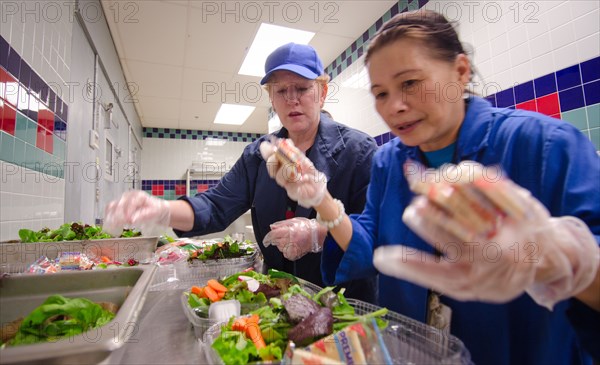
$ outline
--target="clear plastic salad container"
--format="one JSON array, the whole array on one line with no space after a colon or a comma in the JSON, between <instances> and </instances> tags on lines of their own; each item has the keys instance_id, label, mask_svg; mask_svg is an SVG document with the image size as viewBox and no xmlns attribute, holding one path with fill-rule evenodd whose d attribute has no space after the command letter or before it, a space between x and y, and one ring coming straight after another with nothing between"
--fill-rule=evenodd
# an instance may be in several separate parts
<instances>
[{"instance_id":1,"label":"clear plastic salad container","mask_svg":"<svg viewBox=\"0 0 600 365\"><path fill-rule=\"evenodd\" d=\"M183 292L181 296L181 301L184 313L192 325L197 338L201 339L205 332L212 326L216 324L216 322L207 318L203 318L197 315L193 308L188 303L188 292ZM319 292L322 288L310 282L300 279L298 279L302 287L309 293L313 295ZM247 314L253 310L257 309L263 305L241 303L241 314Z\"/></svg>"},{"instance_id":2,"label":"clear plastic salad container","mask_svg":"<svg viewBox=\"0 0 600 365\"><path fill-rule=\"evenodd\" d=\"M158 270L150 290L153 291L179 289L188 289L193 285L198 285L205 284L208 279L222 277L232 275L254 266L258 256L259 250L257 244L245 244L244 247L253 247L252 254L237 258L232 258L201 260L195 259L190 262L186 261L168 265L162 265Z\"/></svg>"},{"instance_id":3,"label":"clear plastic salad container","mask_svg":"<svg viewBox=\"0 0 600 365\"><path fill-rule=\"evenodd\" d=\"M383 317L389 324L383 332L384 340L393 363L401 365L434 364L445 364L468 365L472 364L470 354L462 342L454 336L445 334L437 329L397 313L390 311ZM226 323L212 324L203 334L203 348L208 364L223 364L223 361L211 345L220 336L221 326ZM382 308L356 299L348 298L348 303L354 307L356 315L362 315Z\"/></svg>"}]
</instances>

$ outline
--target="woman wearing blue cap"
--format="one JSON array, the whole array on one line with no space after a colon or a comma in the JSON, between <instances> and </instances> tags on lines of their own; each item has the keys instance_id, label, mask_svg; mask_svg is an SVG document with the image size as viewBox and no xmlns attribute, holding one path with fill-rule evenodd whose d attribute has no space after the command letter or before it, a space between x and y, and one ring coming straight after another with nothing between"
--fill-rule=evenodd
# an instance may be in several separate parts
<instances>
[{"instance_id":1,"label":"woman wearing blue cap","mask_svg":"<svg viewBox=\"0 0 600 365\"><path fill-rule=\"evenodd\" d=\"M246 147L242 155L231 169L220 181L218 185L193 197L184 197L176 201L167 201L153 197L141 191L129 191L106 208L104 229L121 228L125 225L140 226L151 224L173 227L178 235L195 236L221 231L250 208L254 233L262 252L266 267L289 272L318 285L323 285L320 269L322 247L327 230L315 221L316 213L314 209L300 206L287 197L286 191L270 178L266 162L261 155L259 147L262 142L270 139L271 135L266 135ZM268 57L265 66L266 74L261 82L269 92L272 105L284 127L273 134L280 138L288 138L311 159L327 179L327 186L332 195L344 203L348 212L360 213L364 207L370 175L371 159L377 148L374 139L363 133L336 122L321 112L327 93L328 75L324 73L322 62L312 46L289 43L278 48ZM340 284L348 297L374 302L376 295L376 280L372 277Z\"/></svg>"}]
</instances>

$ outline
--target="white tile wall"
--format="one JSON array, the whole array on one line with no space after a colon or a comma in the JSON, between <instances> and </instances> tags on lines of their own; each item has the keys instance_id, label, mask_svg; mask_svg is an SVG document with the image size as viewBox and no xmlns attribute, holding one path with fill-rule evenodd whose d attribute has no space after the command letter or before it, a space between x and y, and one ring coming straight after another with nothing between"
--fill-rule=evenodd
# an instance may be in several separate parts
<instances>
[{"instance_id":1,"label":"white tile wall","mask_svg":"<svg viewBox=\"0 0 600 365\"><path fill-rule=\"evenodd\" d=\"M49 3L21 0L23 1L12 1L9 9L12 15L3 15L0 30L2 35L21 56L45 81L51 85L63 86L70 81L70 67L72 30L74 18L70 13L74 6L73 1L60 1Z\"/></svg>"},{"instance_id":2,"label":"white tile wall","mask_svg":"<svg viewBox=\"0 0 600 365\"><path fill-rule=\"evenodd\" d=\"M566 1L545 1L505 1L478 3L466 1L452 2L454 7L458 3L463 9L463 16L456 20L460 23L459 34L462 40L473 40L475 52L474 59L485 83L496 83L505 88L521 82L530 80L600 55L598 36L600 29L598 9L600 2L584 0ZM443 1L430 1L425 8L444 11L447 7ZM491 50L492 66L486 63L488 43ZM463 26L464 22L472 23L471 26ZM510 57L504 57L507 50ZM499 14L496 9L502 9Z\"/></svg>"},{"instance_id":3,"label":"white tile wall","mask_svg":"<svg viewBox=\"0 0 600 365\"><path fill-rule=\"evenodd\" d=\"M63 100L69 104L66 82L70 82L71 42L74 17L70 13L74 6L74 1L38 2L24 0L18 1L4 2L2 10L10 9L11 15L1 14L0 33L43 80L50 85ZM64 222L65 185L63 180L0 161L1 173L0 193L2 193L0 204L0 240L17 239L19 228L40 229L44 227L56 227Z\"/></svg>"},{"instance_id":4,"label":"white tile wall","mask_svg":"<svg viewBox=\"0 0 600 365\"><path fill-rule=\"evenodd\" d=\"M583 60L590 59L596 57L600 54L600 33L597 32L592 35L582 39L578 40L577 45L577 54L579 59Z\"/></svg>"},{"instance_id":5,"label":"white tile wall","mask_svg":"<svg viewBox=\"0 0 600 365\"><path fill-rule=\"evenodd\" d=\"M241 142L227 141L221 146L208 145L206 140L161 139L157 138L144 138L143 141L141 180L158 179L185 179L185 175L188 168L194 163L201 163L208 164L215 167L215 171L219 172L212 177L208 176L207 179L218 179L232 167L240 156L249 142Z\"/></svg>"},{"instance_id":6,"label":"white tile wall","mask_svg":"<svg viewBox=\"0 0 600 365\"><path fill-rule=\"evenodd\" d=\"M60 179L12 164L0 160L0 241L18 239L18 230L22 228L37 230L46 227L55 228L64 222L64 204L65 186L64 179Z\"/></svg>"},{"instance_id":7,"label":"white tile wall","mask_svg":"<svg viewBox=\"0 0 600 365\"><path fill-rule=\"evenodd\" d=\"M368 75L364 69L364 55L347 68L330 83L329 94L323 108L330 112L336 121L343 123L349 126L363 131L373 136L389 131L385 123L377 113L374 107L373 98L369 90L369 82Z\"/></svg>"},{"instance_id":8,"label":"white tile wall","mask_svg":"<svg viewBox=\"0 0 600 365\"><path fill-rule=\"evenodd\" d=\"M474 50L474 62L483 80L477 78L474 80L480 84L476 91L484 95L492 94L519 83L525 82L600 55L600 16L599 11L600 1L594 0L553 1L548 0L536 1L507 1L485 2L461 1L429 1L426 8L444 13L448 17L459 23L459 35L464 42L469 42ZM374 101L367 89L351 89L342 86L336 93L337 102L327 102L324 107L331 112L337 120L375 136L389 131L387 127L373 107ZM339 86L360 72L363 67L363 59L360 58L331 82Z\"/></svg>"}]
</instances>

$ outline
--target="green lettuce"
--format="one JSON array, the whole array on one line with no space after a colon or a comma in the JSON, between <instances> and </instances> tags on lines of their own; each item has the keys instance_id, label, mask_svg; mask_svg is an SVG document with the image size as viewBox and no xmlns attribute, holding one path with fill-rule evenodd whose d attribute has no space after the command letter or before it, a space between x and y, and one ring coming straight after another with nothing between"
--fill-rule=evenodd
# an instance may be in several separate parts
<instances>
[{"instance_id":1,"label":"green lettuce","mask_svg":"<svg viewBox=\"0 0 600 365\"><path fill-rule=\"evenodd\" d=\"M60 295L52 295L46 299L44 303L35 309L23 320L15 337L9 341L9 346L31 344L40 342L53 341L66 337L74 336L82 333L94 328L102 326L109 322L114 318L115 314L102 308L100 305L84 298L76 298L72 299L66 298Z\"/></svg>"}]
</instances>

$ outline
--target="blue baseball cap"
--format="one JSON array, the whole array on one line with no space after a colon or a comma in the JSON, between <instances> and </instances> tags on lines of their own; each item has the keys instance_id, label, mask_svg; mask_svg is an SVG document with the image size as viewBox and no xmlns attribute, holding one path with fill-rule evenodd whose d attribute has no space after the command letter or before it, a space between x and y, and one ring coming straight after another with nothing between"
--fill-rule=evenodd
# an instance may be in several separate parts
<instances>
[{"instance_id":1,"label":"blue baseball cap","mask_svg":"<svg viewBox=\"0 0 600 365\"><path fill-rule=\"evenodd\" d=\"M265 84L271 76L273 72L280 70L285 70L293 72L305 78L313 80L324 73L323 65L314 48L308 45L292 43L288 43L274 50L268 57L265 63L265 70L266 74L260 82L261 86Z\"/></svg>"}]
</instances>

